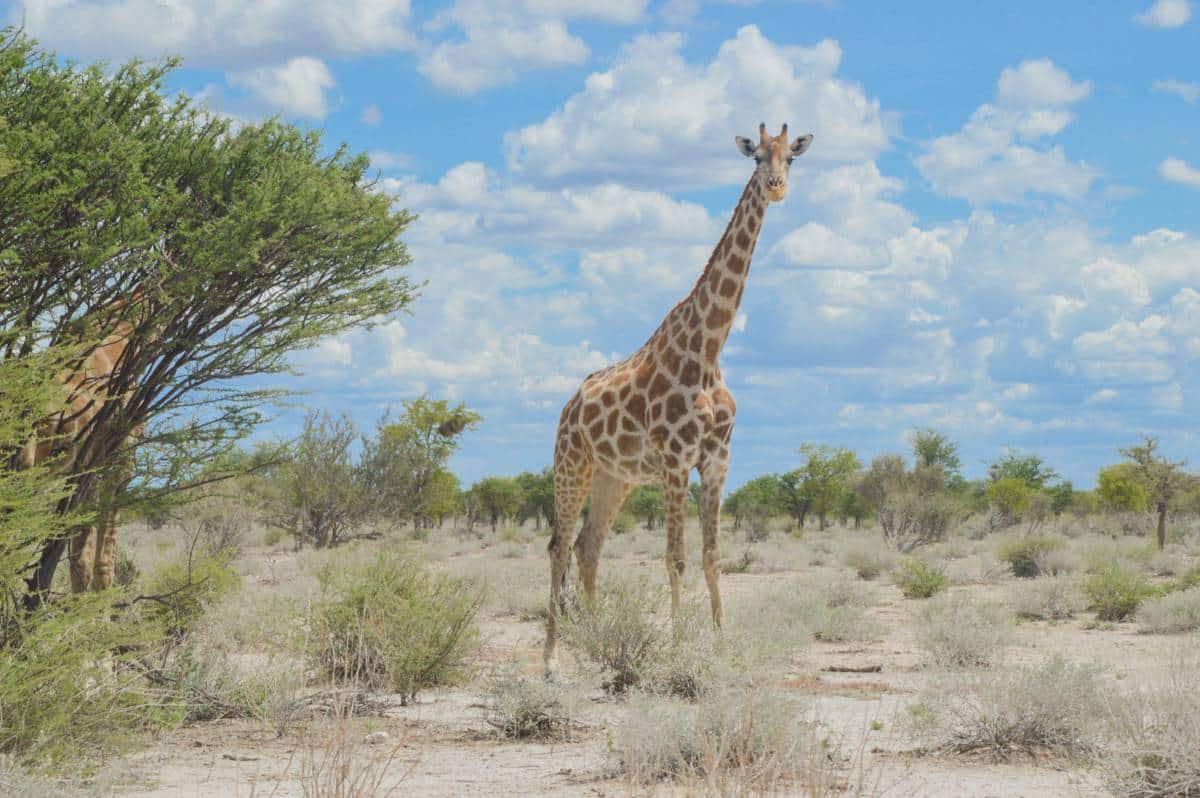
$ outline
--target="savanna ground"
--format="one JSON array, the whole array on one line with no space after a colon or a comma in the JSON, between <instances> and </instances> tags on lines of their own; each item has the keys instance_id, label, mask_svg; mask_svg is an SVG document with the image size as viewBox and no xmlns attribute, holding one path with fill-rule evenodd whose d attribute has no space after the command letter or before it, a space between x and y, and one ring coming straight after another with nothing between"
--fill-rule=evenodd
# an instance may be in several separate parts
<instances>
[{"instance_id":1,"label":"savanna ground","mask_svg":"<svg viewBox=\"0 0 1200 798\"><path fill-rule=\"evenodd\" d=\"M1196 765L1130 746L1163 734L1192 737L1158 743L1185 751L1198 745L1200 588L1180 589L1200 557L1200 523L1176 524L1166 550L1159 554L1149 538L1117 533L1111 517L1062 517L1038 552L1035 578L1018 578L998 556L1028 535L1020 528L985 536L968 521L944 542L923 548L908 566L910 592L942 587L932 599L904 597L905 559L883 545L877 529L835 527L795 534L778 518L766 539L751 545L726 522L722 544L726 625L719 639L709 632L695 521L689 522L688 606L677 643L671 633L661 530L634 529L608 538L600 577L609 587L600 610L618 625L649 606L655 623L628 633L581 625L561 648L562 680L549 686L540 679L547 569L544 533L525 528L432 529L419 541L407 529L327 550L294 550L291 542L252 525L240 531L239 587L211 605L190 633L200 695L212 697L211 711L99 766L83 785L36 780L9 787L29 792L162 796L803 794L1011 796L1198 794ZM391 550L483 587L478 643L458 684L421 689L413 702L381 690L324 687L304 654L310 605L321 594L320 572L351 570ZM122 544L142 575L178 558L188 535L135 522L122 529ZM1123 573L1148 598L1123 621L1104 620L1105 579ZM624 659L633 685L614 693L614 670L597 668L582 651L644 645ZM224 712L221 695L241 689L255 693L254 712ZM1162 772L1128 782L1136 764L1149 761L1184 786L1172 787Z\"/></svg>"}]
</instances>

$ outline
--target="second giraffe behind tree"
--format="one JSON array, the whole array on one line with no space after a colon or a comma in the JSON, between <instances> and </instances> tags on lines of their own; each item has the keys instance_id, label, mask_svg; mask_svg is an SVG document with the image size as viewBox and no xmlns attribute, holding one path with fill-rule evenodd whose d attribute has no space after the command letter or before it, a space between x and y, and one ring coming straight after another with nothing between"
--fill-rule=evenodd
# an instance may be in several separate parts
<instances>
[{"instance_id":1,"label":"second giraffe behind tree","mask_svg":"<svg viewBox=\"0 0 1200 798\"><path fill-rule=\"evenodd\" d=\"M791 161L808 149L813 137L806 134L789 143L786 123L779 136L771 137L761 124L759 143L737 136L737 148L757 163L727 227L692 291L670 311L649 340L630 357L588 376L563 409L558 426L554 457L555 523L549 546L550 594L544 660L548 676L556 671L557 619L569 566L572 539L586 599L595 600L598 565L604 539L634 484L662 484L667 528L666 561L673 615L679 612L685 557L683 534L687 485L693 467L701 477L700 519L703 539L703 564L714 623L720 626L722 615L717 566L720 501L728 468L735 403L721 375L718 359L739 307L751 259L768 204L785 198ZM588 515L577 537L572 533L589 492L591 499Z\"/></svg>"}]
</instances>

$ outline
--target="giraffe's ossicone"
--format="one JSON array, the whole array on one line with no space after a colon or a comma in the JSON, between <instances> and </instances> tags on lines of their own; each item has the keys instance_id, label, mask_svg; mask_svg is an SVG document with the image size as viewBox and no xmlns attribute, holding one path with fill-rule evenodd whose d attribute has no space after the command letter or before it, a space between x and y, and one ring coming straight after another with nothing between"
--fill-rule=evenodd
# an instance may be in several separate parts
<instances>
[{"instance_id":1,"label":"giraffe's ossicone","mask_svg":"<svg viewBox=\"0 0 1200 798\"><path fill-rule=\"evenodd\" d=\"M727 227L693 289L668 314L646 343L628 358L588 376L563 409L558 426L554 454L555 522L550 543L550 597L544 658L548 675L556 669L557 620L573 542L584 592L589 600L595 598L598 563L605 537L633 485L658 483L663 487L667 531L666 562L674 613L679 610L685 561L683 535L686 490L692 469L699 471L702 489L699 509L703 539L703 564L714 622L720 625L722 612L717 573L720 500L728 468L736 404L719 371L719 357L736 315L767 205L785 198L790 164L813 140L809 134L789 142L786 123L779 136L769 136L761 124L759 143L737 136L738 149L757 163ZM578 535L573 534L582 508L590 494L589 513Z\"/></svg>"}]
</instances>

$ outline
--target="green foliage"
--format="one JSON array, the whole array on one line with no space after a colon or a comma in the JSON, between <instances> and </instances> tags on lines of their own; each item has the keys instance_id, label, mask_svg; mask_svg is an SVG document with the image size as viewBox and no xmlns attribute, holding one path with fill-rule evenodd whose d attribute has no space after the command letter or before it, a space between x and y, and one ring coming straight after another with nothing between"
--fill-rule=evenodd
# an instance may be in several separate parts
<instances>
[{"instance_id":1,"label":"green foliage","mask_svg":"<svg viewBox=\"0 0 1200 798\"><path fill-rule=\"evenodd\" d=\"M910 437L913 453L918 465L928 468L939 467L951 482L961 481L961 460L959 456L959 445L943 433L930 428L914 430Z\"/></svg>"},{"instance_id":2,"label":"green foliage","mask_svg":"<svg viewBox=\"0 0 1200 798\"><path fill-rule=\"evenodd\" d=\"M1014 575L1023 578L1030 578L1038 576L1042 573L1039 560L1046 553L1063 548L1064 542L1061 538L1045 535L1033 535L1022 537L1016 537L1003 541L997 549L997 559L1008 563Z\"/></svg>"},{"instance_id":3,"label":"green foliage","mask_svg":"<svg viewBox=\"0 0 1200 798\"><path fill-rule=\"evenodd\" d=\"M647 680L657 665L657 657L669 634L653 619L654 612L660 602L659 597L642 582L621 580L603 584L595 604L582 600L576 601L561 620L561 634L565 643L600 669L605 688L613 692L620 693Z\"/></svg>"},{"instance_id":4,"label":"green foliage","mask_svg":"<svg viewBox=\"0 0 1200 798\"><path fill-rule=\"evenodd\" d=\"M749 481L732 493L724 503L724 511L733 517L736 531L744 520L749 523L747 536L750 543L767 537L769 520L775 514L784 511L783 485L780 477L773 475L765 475Z\"/></svg>"},{"instance_id":5,"label":"green foliage","mask_svg":"<svg viewBox=\"0 0 1200 798\"><path fill-rule=\"evenodd\" d=\"M1008 479L1016 479L1032 490L1040 490L1046 487L1048 483L1058 477L1057 472L1050 468L1039 455L1033 453L1025 454L1010 450L988 466L988 478L993 482Z\"/></svg>"},{"instance_id":6,"label":"green foliage","mask_svg":"<svg viewBox=\"0 0 1200 798\"><path fill-rule=\"evenodd\" d=\"M357 475L374 513L381 518L400 523L438 518L453 511L459 490L457 480L446 468L450 458L458 447L461 434L478 426L481 416L467 409L462 403L453 406L447 401L423 397L402 403L403 410L394 422L386 414L377 422L374 436L363 436Z\"/></svg>"},{"instance_id":7,"label":"green foliage","mask_svg":"<svg viewBox=\"0 0 1200 798\"><path fill-rule=\"evenodd\" d=\"M1086 579L1083 586L1084 592L1089 601L1089 608L1096 612L1099 621L1123 621L1137 610L1142 601L1158 592L1144 576L1126 570L1117 565L1112 564Z\"/></svg>"},{"instance_id":8,"label":"green foliage","mask_svg":"<svg viewBox=\"0 0 1200 798\"><path fill-rule=\"evenodd\" d=\"M395 691L404 703L415 698L421 689L454 682L465 673L467 661L478 643L479 633L475 618L483 595L468 583L440 574L428 574L411 559L392 553L381 553L373 562L343 568L331 563L318 574L322 591L308 618L312 633L308 658L322 676L336 680Z\"/></svg>"},{"instance_id":9,"label":"green foliage","mask_svg":"<svg viewBox=\"0 0 1200 798\"><path fill-rule=\"evenodd\" d=\"M831 447L826 445L803 444L800 450L806 461L799 471L799 479L788 484L797 483L792 489L807 502L806 510L818 516L821 529L825 529L827 516L838 509L842 496L849 488L850 479L861 465L854 453L848 449Z\"/></svg>"},{"instance_id":10,"label":"green foliage","mask_svg":"<svg viewBox=\"0 0 1200 798\"><path fill-rule=\"evenodd\" d=\"M880 455L873 460L870 467L859 481L857 489L868 503L874 507L883 538L900 551L910 551L916 547L943 540L950 524L961 512L958 501L945 493L946 477L940 466L927 466L920 463L910 470L900 455Z\"/></svg>"},{"instance_id":11,"label":"green foliage","mask_svg":"<svg viewBox=\"0 0 1200 798\"><path fill-rule=\"evenodd\" d=\"M1117 511L1138 511L1146 509L1149 497L1145 488L1142 484L1134 467L1128 463L1119 463L1100 470L1097 476L1097 493L1107 508Z\"/></svg>"},{"instance_id":12,"label":"green foliage","mask_svg":"<svg viewBox=\"0 0 1200 798\"><path fill-rule=\"evenodd\" d=\"M915 557L906 557L898 566L896 576L896 582L905 598L929 598L945 589L948 584L948 579L941 568Z\"/></svg>"},{"instance_id":13,"label":"green foliage","mask_svg":"<svg viewBox=\"0 0 1200 798\"><path fill-rule=\"evenodd\" d=\"M194 548L178 559L165 563L148 578L145 589L152 595L162 597L146 604L145 616L175 636L184 636L191 630L206 610L220 598L235 591L240 586L240 577L231 565L234 553L228 550L212 551L202 548Z\"/></svg>"},{"instance_id":14,"label":"green foliage","mask_svg":"<svg viewBox=\"0 0 1200 798\"><path fill-rule=\"evenodd\" d=\"M19 469L0 467L0 647L4 644L9 625L20 621L23 614L20 600L25 590L26 568L48 541L64 536L73 524L85 521L85 516L66 517L58 513L59 502L71 494L71 486L48 464ZM27 444L34 432L34 425L48 407L54 407L58 393L52 379L61 362L58 353L48 351L26 357L0 360L0 452L11 453Z\"/></svg>"},{"instance_id":15,"label":"green foliage","mask_svg":"<svg viewBox=\"0 0 1200 798\"><path fill-rule=\"evenodd\" d=\"M109 395L123 398L105 407L81 434L84 444L69 467L74 483L73 507L88 507L125 458L124 444L133 430L145 427L138 446L135 495L114 491L120 505L190 485L215 456L248 434L279 391L263 387L262 375L288 371L292 353L406 307L416 294L401 269L410 259L399 236L413 219L368 177L369 159L323 143L320 134L271 120L256 125L215 114L164 86L177 62L83 67L59 61L10 28L0 44L0 149L6 159L0 190L0 361L60 346L77 347L113 329L119 316L132 327L120 367L105 386ZM62 546L52 543L33 577L39 587L49 586Z\"/></svg>"},{"instance_id":16,"label":"green foliage","mask_svg":"<svg viewBox=\"0 0 1200 798\"><path fill-rule=\"evenodd\" d=\"M552 469L548 467L537 473L524 472L515 477L522 493L522 504L518 512L520 519L534 518L536 528L540 529L544 520L548 527L553 524L554 514L554 478Z\"/></svg>"},{"instance_id":17,"label":"green foliage","mask_svg":"<svg viewBox=\"0 0 1200 798\"><path fill-rule=\"evenodd\" d=\"M291 455L287 462L274 471L273 476L281 492L281 519L275 521L290 529L298 543L307 542L317 547L335 546L355 526L365 520L371 509L364 486L358 477L350 454L357 433L348 415L337 418L313 411L306 417L302 434L291 448Z\"/></svg>"},{"instance_id":18,"label":"green foliage","mask_svg":"<svg viewBox=\"0 0 1200 798\"><path fill-rule=\"evenodd\" d=\"M987 493L990 506L1008 523L1014 523L1020 520L1022 516L1029 507L1031 491L1028 483L1021 478L1013 477L1004 477L994 481L988 486Z\"/></svg>"},{"instance_id":19,"label":"green foliage","mask_svg":"<svg viewBox=\"0 0 1200 798\"><path fill-rule=\"evenodd\" d=\"M625 505L633 515L644 523L645 529L649 530L653 528L656 523L662 525L666 510L661 485L639 485L632 490Z\"/></svg>"},{"instance_id":20,"label":"green foliage","mask_svg":"<svg viewBox=\"0 0 1200 798\"><path fill-rule=\"evenodd\" d=\"M151 703L142 675L130 666L137 650L156 635L154 626L132 622L128 615L119 616L112 603L112 595L82 594L59 599L22 618L19 627L10 622L6 642L0 649L0 752L24 764L78 770L83 760L119 752L157 718L147 709Z\"/></svg>"},{"instance_id":21,"label":"green foliage","mask_svg":"<svg viewBox=\"0 0 1200 798\"><path fill-rule=\"evenodd\" d=\"M475 484L470 490L473 500L477 505L481 514L489 519L493 533L495 532L500 519L515 517L521 507L523 498L520 484L514 478L488 477Z\"/></svg>"}]
</instances>

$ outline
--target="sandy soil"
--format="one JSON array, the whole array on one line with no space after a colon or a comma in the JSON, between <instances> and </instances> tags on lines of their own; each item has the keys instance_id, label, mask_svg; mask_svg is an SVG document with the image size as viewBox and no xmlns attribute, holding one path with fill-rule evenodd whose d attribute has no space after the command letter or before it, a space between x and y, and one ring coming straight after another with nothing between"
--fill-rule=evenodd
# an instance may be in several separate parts
<instances>
[{"instance_id":1,"label":"sandy soil","mask_svg":"<svg viewBox=\"0 0 1200 798\"><path fill-rule=\"evenodd\" d=\"M113 763L106 771L117 785L106 794L166 798L209 796L301 796L302 779L334 751L352 752L356 771L378 775L378 790L361 794L419 796L598 796L696 793L668 785L627 785L608 751L612 729L625 711L624 704L593 689L587 696L590 708L572 740L553 744L503 740L485 721L484 700L497 668L513 664L531 677L540 674L541 624L490 609L481 618L485 638L478 679L466 687L428 691L411 707L388 700L382 710L338 724L329 717L303 724L280 739L256 722L238 719L197 724L170 733L149 748ZM1094 775L1057 759L1042 756L1000 763L977 757L920 754L901 732L903 711L918 692L936 687L945 676L925 668L913 638L913 619L921 602L905 600L894 586L877 582L878 600L870 611L884 630L877 639L859 644L814 642L795 656L776 686L805 696L812 715L836 735L855 761L847 777L864 781L862 795L970 797L1103 795ZM1020 623L1009 662L1040 662L1057 653L1072 661L1102 664L1114 685L1154 678L1156 667L1180 645L1179 637L1139 635L1132 624L1096 625L1088 614L1066 623ZM801 585L818 578L854 579L853 572L838 564L799 565L769 574L729 574L722 578L728 607L770 584ZM248 600L287 589L289 551L253 550L242 560ZM450 572L491 567L496 550L475 548L434 558ZM604 567L644 568L653 579L662 573L656 554L637 554L633 544ZM524 568L541 586L541 540L530 541L524 556L504 561L505 568ZM1001 600L1008 583L952 587L980 600ZM830 673L829 668L864 668L879 667L874 673Z\"/></svg>"}]
</instances>

